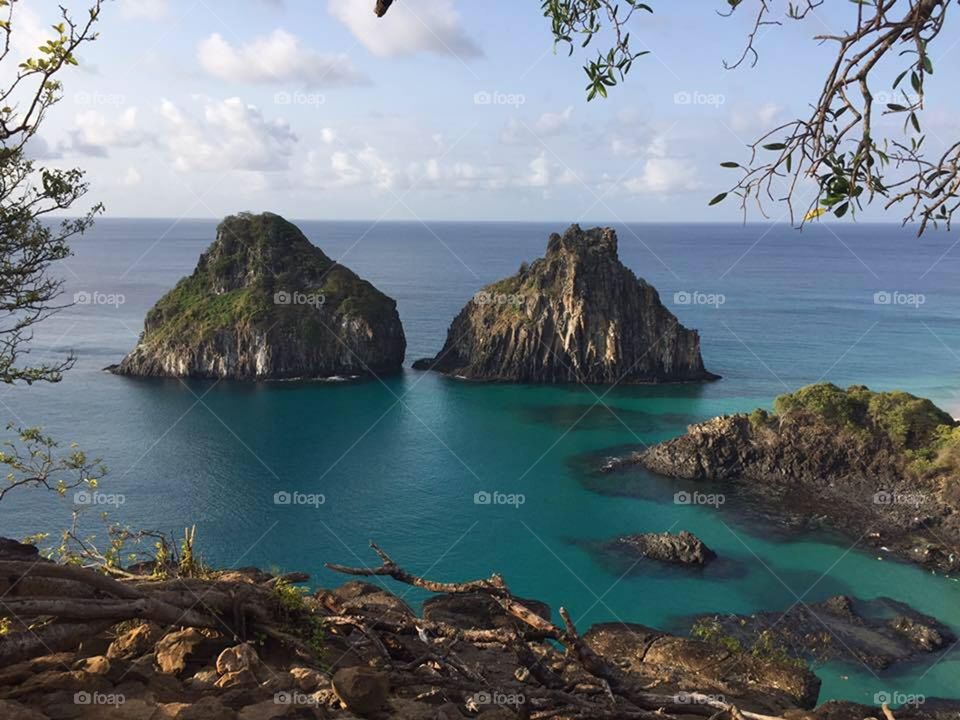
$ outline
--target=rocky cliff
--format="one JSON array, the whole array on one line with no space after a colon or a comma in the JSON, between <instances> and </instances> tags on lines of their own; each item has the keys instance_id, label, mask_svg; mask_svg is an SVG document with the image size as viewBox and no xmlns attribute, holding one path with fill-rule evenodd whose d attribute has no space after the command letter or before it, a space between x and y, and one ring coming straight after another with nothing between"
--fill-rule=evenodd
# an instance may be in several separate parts
<instances>
[{"instance_id":1,"label":"rocky cliff","mask_svg":"<svg viewBox=\"0 0 960 720\"><path fill-rule=\"evenodd\" d=\"M216 241L203 253L193 274L183 279L149 311L138 346L112 371L122 375L252 379L310 378L341 376L385 375L400 371L407 345L394 301L311 244L298 228L277 215L266 213L260 215L242 214L226 218L218 227Z\"/></svg>"},{"instance_id":2,"label":"rocky cliff","mask_svg":"<svg viewBox=\"0 0 960 720\"><path fill-rule=\"evenodd\" d=\"M682 479L718 483L760 501L774 515L830 526L847 535L908 560L950 572L960 567L960 429L952 418L929 401L903 392L876 393L861 385L843 389L820 383L777 398L774 415L758 409L751 414L722 417L688 427L687 434L626 458L611 462L607 469L639 464L659 474Z\"/></svg>"},{"instance_id":3,"label":"rocky cliff","mask_svg":"<svg viewBox=\"0 0 960 720\"><path fill-rule=\"evenodd\" d=\"M697 332L684 327L661 302L655 288L636 276L619 261L616 232L604 227L585 231L575 224L562 235L551 235L545 257L523 266L516 275L483 288L460 312L449 329L445 346L435 358L417 361L413 367L475 380L539 383L635 383L709 380L717 377L704 369Z\"/></svg>"}]
</instances>

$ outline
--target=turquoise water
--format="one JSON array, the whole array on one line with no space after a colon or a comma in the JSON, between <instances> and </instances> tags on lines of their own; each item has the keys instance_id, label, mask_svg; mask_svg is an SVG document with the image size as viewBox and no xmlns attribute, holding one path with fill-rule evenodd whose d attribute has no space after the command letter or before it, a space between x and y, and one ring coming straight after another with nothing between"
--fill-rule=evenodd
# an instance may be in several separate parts
<instances>
[{"instance_id":1,"label":"turquoise water","mask_svg":"<svg viewBox=\"0 0 960 720\"><path fill-rule=\"evenodd\" d=\"M842 537L789 535L760 520L734 497L720 508L674 505L672 496L684 486L642 473L598 477L595 468L610 454L677 435L691 421L771 403L777 393L818 379L916 391L956 412L960 301L950 234L917 239L896 227L843 225L803 232L771 226L643 225L620 229L622 259L655 286L683 323L701 330L707 368L725 377L715 384L623 388L472 385L410 370L385 382L241 384L135 380L100 372L133 346L148 307L192 266L212 237L213 222L103 221L63 269L69 295L80 290L125 295L120 306L77 306L52 319L37 340L39 358L74 348L79 363L60 386L0 389L3 416L25 425L43 425L54 435L103 456L112 471L103 488L126 498L113 515L131 524L173 532L195 523L206 559L218 564L273 566L310 571L317 586L341 583L322 563L367 564L375 560L365 543L372 538L411 571L440 579L467 579L501 571L515 592L568 607L579 627L616 619L683 631L691 614L785 609L798 600L811 603L841 592L864 598L893 596L960 629L960 589L954 581L849 548ZM396 298L409 340L408 361L435 353L455 312L478 288L542 253L548 233L563 226L524 224L387 224L303 223L312 240ZM822 697L871 701L880 690L960 698L957 659L928 658L897 674L874 674L861 666L834 664L817 668L824 682ZM698 574L624 563L602 551L603 542L619 534L670 529L695 531L723 560ZM71 506L35 493L19 493L0 506L0 534L16 535L64 525ZM673 305L677 291L725 294L721 307ZM881 291L924 294L920 307L874 304L873 294ZM275 505L275 492L324 494L320 507ZM483 491L525 496L521 506L474 504L474 494ZM413 603L423 597L401 586Z\"/></svg>"}]
</instances>

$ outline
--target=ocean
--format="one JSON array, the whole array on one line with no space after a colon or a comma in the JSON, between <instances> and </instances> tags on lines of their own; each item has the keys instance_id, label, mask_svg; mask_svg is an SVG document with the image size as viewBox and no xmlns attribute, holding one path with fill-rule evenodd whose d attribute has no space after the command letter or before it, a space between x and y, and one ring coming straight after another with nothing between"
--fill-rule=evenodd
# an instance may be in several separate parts
<instances>
[{"instance_id":1,"label":"ocean","mask_svg":"<svg viewBox=\"0 0 960 720\"><path fill-rule=\"evenodd\" d=\"M581 631L597 622L623 620L685 633L696 614L786 609L842 593L861 598L892 597L949 623L960 636L960 587L955 580L851 547L842 536L787 533L730 498L720 506L675 503L675 494L692 489L642 472L603 477L596 470L609 456L681 434L688 424L720 414L771 406L776 395L818 381L911 391L960 416L960 250L955 233L933 232L922 238L895 225L846 224L812 225L800 232L784 225L642 224L618 226L621 260L654 286L682 323L700 331L705 365L724 379L709 384L618 387L485 385L457 381L408 369L413 360L437 353L455 314L479 288L543 254L549 233L564 231L564 223L445 223L299 222L312 242L396 299L408 340L407 371L386 381L250 383L126 379L102 372L132 348L150 306L192 268L215 234L215 220L104 220L75 244L75 256L60 265L67 298L84 301L52 317L37 332L31 359L52 361L73 350L77 363L61 384L0 388L0 416L18 426L41 426L64 445L74 442L111 468L100 490L118 497L108 509L111 520L178 534L195 524L199 549L210 564L306 570L315 586L337 585L346 579L323 568L325 561L358 566L377 562L367 544L372 539L409 571L442 580L466 580L501 572L515 593L568 608ZM862 666L835 662L818 665L823 700L838 698L872 703L878 691L960 698L960 655L927 657L893 673L875 673ZM685 529L699 535L724 561L699 572L628 564L604 551L604 543L620 534ZM19 537L44 529L53 532L69 523L73 501L21 490L0 503L0 535ZM423 600L419 591L398 587L412 605ZM105 535L87 513L89 531Z\"/></svg>"}]
</instances>

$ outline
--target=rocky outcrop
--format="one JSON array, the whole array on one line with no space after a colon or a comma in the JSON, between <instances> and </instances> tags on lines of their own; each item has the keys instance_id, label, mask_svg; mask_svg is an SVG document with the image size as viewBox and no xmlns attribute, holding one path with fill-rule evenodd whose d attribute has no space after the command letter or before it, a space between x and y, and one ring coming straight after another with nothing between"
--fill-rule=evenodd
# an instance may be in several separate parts
<instances>
[{"instance_id":1,"label":"rocky outcrop","mask_svg":"<svg viewBox=\"0 0 960 720\"><path fill-rule=\"evenodd\" d=\"M615 542L615 546L646 558L666 563L690 565L704 565L716 558L716 554L694 535L686 530L677 534L665 533L647 533L620 537Z\"/></svg>"},{"instance_id":2,"label":"rocky outcrop","mask_svg":"<svg viewBox=\"0 0 960 720\"><path fill-rule=\"evenodd\" d=\"M750 415L724 416L691 426L685 435L607 464L608 473L637 464L664 476L715 484L757 500L773 517L800 517L809 524L823 524L890 554L946 572L960 568L960 489L955 482L960 443L955 420L928 401L905 393L875 393L860 385L843 390L823 383L777 398L775 415L759 409Z\"/></svg>"},{"instance_id":3,"label":"rocky outcrop","mask_svg":"<svg viewBox=\"0 0 960 720\"><path fill-rule=\"evenodd\" d=\"M593 650L640 677L671 677L672 692L681 698L697 693L734 695L741 707L761 712L778 713L791 708L813 708L817 703L821 681L802 664L778 662L744 652L734 652L701 640L674 636L642 625L623 623L601 623L590 628L583 637Z\"/></svg>"},{"instance_id":4,"label":"rocky outcrop","mask_svg":"<svg viewBox=\"0 0 960 720\"><path fill-rule=\"evenodd\" d=\"M193 274L183 279L149 311L138 345L119 365L108 369L121 375L236 379L241 380L383 375L399 372L407 346L395 302L311 244L299 229L274 213L258 215L242 214L226 218L218 228L216 241L203 253Z\"/></svg>"},{"instance_id":5,"label":"rocky outcrop","mask_svg":"<svg viewBox=\"0 0 960 720\"><path fill-rule=\"evenodd\" d=\"M661 302L657 290L619 262L616 233L608 227L584 231L575 224L562 235L551 235L545 257L523 266L516 275L488 286L476 294L452 322L445 345L436 357L415 362L414 368L475 380L533 383L642 383L709 380L717 378L703 367L698 332L685 328Z\"/></svg>"},{"instance_id":6,"label":"rocky outcrop","mask_svg":"<svg viewBox=\"0 0 960 720\"><path fill-rule=\"evenodd\" d=\"M726 637L744 649L773 645L793 657L815 662L838 660L882 670L924 654L938 652L956 641L950 629L935 619L921 614L903 603L890 599L854 600L845 596L837 596L818 603L796 603L785 611L755 613L747 616L721 615L700 618L695 625L699 632L716 637Z\"/></svg>"}]
</instances>

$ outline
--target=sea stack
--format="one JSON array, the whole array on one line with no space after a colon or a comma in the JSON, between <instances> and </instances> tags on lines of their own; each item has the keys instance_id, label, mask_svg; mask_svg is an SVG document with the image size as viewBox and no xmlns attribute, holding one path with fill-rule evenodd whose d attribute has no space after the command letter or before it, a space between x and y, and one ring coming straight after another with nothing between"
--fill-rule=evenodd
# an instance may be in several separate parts
<instances>
[{"instance_id":1,"label":"sea stack","mask_svg":"<svg viewBox=\"0 0 960 720\"><path fill-rule=\"evenodd\" d=\"M274 213L243 214L228 217L218 226L216 240L202 255L193 274L183 279L149 311L138 345L112 372L130 376L217 378L247 380L386 375L400 372L407 346L395 301L312 245L297 227Z\"/></svg>"},{"instance_id":2,"label":"sea stack","mask_svg":"<svg viewBox=\"0 0 960 720\"><path fill-rule=\"evenodd\" d=\"M444 347L436 357L415 362L414 367L472 380L526 383L576 383L619 384L710 380L718 378L703 367L698 332L685 328L661 302L657 290L619 262L616 232L609 228L582 229L574 224L562 235L552 234L545 255L528 266L525 262L516 275L487 286L472 298L451 324Z\"/></svg>"}]
</instances>

